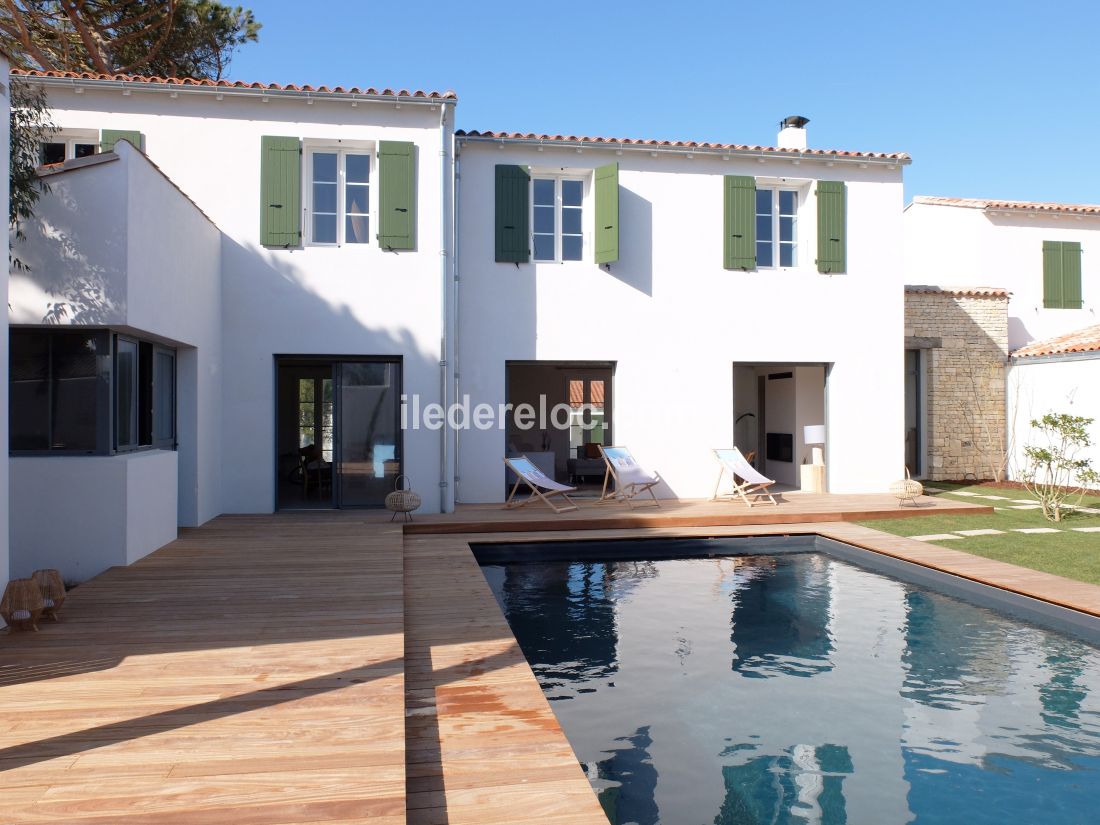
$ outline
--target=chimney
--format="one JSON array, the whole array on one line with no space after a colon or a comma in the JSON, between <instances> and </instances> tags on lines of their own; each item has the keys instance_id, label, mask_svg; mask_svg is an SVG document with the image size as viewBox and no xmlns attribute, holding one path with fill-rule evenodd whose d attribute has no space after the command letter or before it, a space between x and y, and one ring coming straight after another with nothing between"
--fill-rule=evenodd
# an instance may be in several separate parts
<instances>
[{"instance_id":1,"label":"chimney","mask_svg":"<svg viewBox=\"0 0 1100 825\"><path fill-rule=\"evenodd\" d=\"M810 121L805 117L794 115L786 118L781 122L777 142L777 148L801 150L807 149L807 135L805 127Z\"/></svg>"}]
</instances>

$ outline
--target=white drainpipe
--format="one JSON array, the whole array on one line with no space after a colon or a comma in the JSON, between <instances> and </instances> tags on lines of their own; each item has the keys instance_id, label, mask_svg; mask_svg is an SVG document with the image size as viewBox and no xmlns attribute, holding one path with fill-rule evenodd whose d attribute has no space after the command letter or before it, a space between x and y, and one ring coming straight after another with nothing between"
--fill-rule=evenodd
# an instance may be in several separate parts
<instances>
[{"instance_id":1,"label":"white drainpipe","mask_svg":"<svg viewBox=\"0 0 1100 825\"><path fill-rule=\"evenodd\" d=\"M448 285L448 227L447 223L448 185L448 149L446 139L447 105L441 103L440 108L440 207L439 217L440 222L441 336L440 359L440 400L445 411L449 409L448 399L450 384L448 373L449 369L448 346L449 340ZM444 424L440 429L440 445L439 500L440 512L446 513L454 511L448 492L451 486L448 476L448 467L450 428L446 415Z\"/></svg>"}]
</instances>

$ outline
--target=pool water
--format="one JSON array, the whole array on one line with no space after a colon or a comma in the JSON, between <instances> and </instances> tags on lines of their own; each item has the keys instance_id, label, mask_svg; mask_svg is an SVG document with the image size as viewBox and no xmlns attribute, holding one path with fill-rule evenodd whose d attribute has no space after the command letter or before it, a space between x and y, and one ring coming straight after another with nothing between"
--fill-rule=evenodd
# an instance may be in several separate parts
<instances>
[{"instance_id":1,"label":"pool water","mask_svg":"<svg viewBox=\"0 0 1100 825\"><path fill-rule=\"evenodd\" d=\"M483 570L572 747L614 824L733 825L737 823L1028 823L1100 823L1100 648L816 552L657 561L528 562L484 565Z\"/></svg>"}]
</instances>

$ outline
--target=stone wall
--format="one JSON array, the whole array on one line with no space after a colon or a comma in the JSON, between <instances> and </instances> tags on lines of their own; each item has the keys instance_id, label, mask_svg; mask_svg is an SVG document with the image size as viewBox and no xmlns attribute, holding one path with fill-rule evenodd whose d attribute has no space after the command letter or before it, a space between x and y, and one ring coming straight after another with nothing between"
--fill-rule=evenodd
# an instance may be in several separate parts
<instances>
[{"instance_id":1,"label":"stone wall","mask_svg":"<svg viewBox=\"0 0 1100 825\"><path fill-rule=\"evenodd\" d=\"M928 480L986 479L1002 477L1006 458L1006 419L1005 372L1008 355L1008 292L996 289L952 289L944 287L906 287L905 304L906 348L924 350L925 471L922 475Z\"/></svg>"}]
</instances>

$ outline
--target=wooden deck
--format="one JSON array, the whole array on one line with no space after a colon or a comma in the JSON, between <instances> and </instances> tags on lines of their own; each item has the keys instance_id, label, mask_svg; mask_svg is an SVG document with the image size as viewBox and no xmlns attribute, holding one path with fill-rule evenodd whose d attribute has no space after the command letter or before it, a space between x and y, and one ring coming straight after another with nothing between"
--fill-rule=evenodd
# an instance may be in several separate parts
<instances>
[{"instance_id":1,"label":"wooden deck","mask_svg":"<svg viewBox=\"0 0 1100 825\"><path fill-rule=\"evenodd\" d=\"M579 509L555 514L542 504L534 503L513 509L503 509L500 504L459 505L454 514L421 516L405 527L406 534L424 534L513 531L522 524L522 529L529 532L595 529L719 526L813 523L901 518L941 514L947 509L955 513L990 514L993 507L943 498L922 497L917 505L900 506L896 498L889 495L852 495L814 494L797 492L778 494L780 505L758 504L749 509L742 502L695 500L662 501L660 506L641 504L632 507L622 503L597 503L591 499L577 499Z\"/></svg>"},{"instance_id":2,"label":"wooden deck","mask_svg":"<svg viewBox=\"0 0 1100 825\"><path fill-rule=\"evenodd\" d=\"M46 623L40 632L0 635L0 823L177 823L181 825L342 822L403 823L405 819L402 566L400 530L338 515L334 517L221 517L130 567L111 570L76 589L63 609L61 624Z\"/></svg>"},{"instance_id":3,"label":"wooden deck","mask_svg":"<svg viewBox=\"0 0 1100 825\"><path fill-rule=\"evenodd\" d=\"M415 823L425 825L538 821L553 825L606 825L603 813L469 550L469 541L548 540L606 537L815 533L1100 615L1100 588L871 530L842 519L897 512L891 497L792 497L779 509L683 502L645 510L588 504L551 522L540 510L467 507L448 517L421 517L403 529L378 514L331 513L219 518L129 568L112 570L74 591L59 625L47 623L39 634L0 634L0 823L280 823ZM987 512L987 508L936 499L920 511Z\"/></svg>"}]
</instances>

